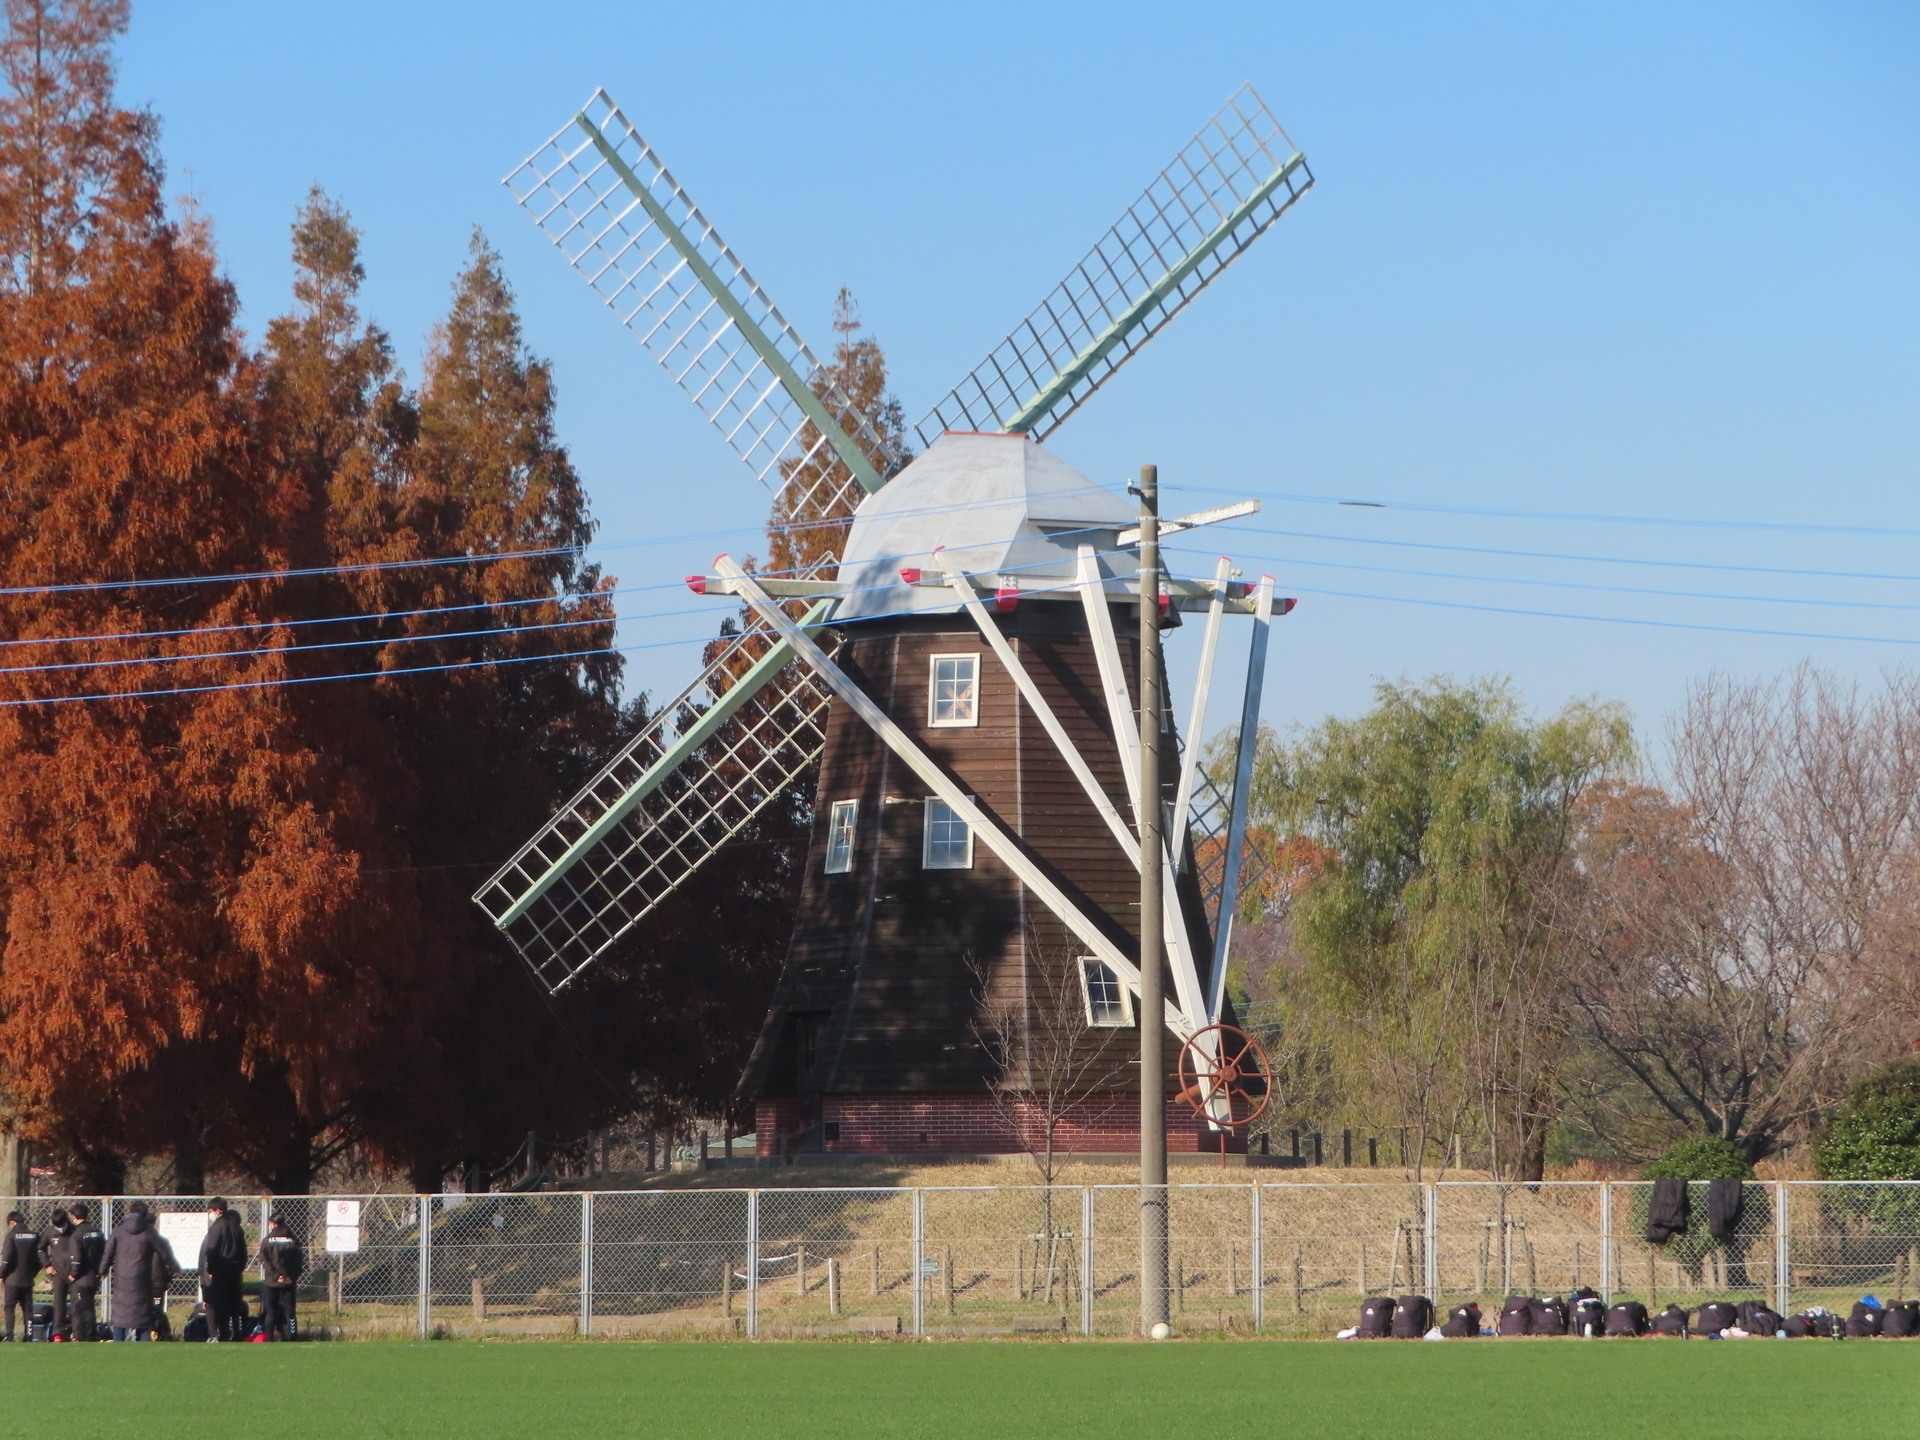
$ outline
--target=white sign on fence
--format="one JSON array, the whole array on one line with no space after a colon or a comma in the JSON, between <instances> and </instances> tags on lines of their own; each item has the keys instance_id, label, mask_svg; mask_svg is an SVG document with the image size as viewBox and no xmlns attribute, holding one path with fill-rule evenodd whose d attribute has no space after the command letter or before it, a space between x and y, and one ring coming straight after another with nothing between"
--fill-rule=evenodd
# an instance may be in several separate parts
<instances>
[{"instance_id":1,"label":"white sign on fence","mask_svg":"<svg viewBox=\"0 0 1920 1440\"><path fill-rule=\"evenodd\" d=\"M360 1247L360 1226L361 1204L359 1200L335 1200L326 1202L325 1250L329 1253L357 1253Z\"/></svg>"},{"instance_id":2,"label":"white sign on fence","mask_svg":"<svg viewBox=\"0 0 1920 1440\"><path fill-rule=\"evenodd\" d=\"M164 1212L155 1216L156 1228L172 1249L179 1267L184 1271L196 1270L199 1264L200 1248L210 1224L209 1218L205 1210Z\"/></svg>"}]
</instances>

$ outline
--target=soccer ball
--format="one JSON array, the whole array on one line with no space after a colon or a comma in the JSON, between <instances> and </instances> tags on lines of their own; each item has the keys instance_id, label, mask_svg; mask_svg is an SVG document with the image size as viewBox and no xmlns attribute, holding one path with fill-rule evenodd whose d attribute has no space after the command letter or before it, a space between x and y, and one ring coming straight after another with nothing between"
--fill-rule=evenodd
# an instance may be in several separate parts
<instances>
[{"instance_id":1,"label":"soccer ball","mask_svg":"<svg viewBox=\"0 0 1920 1440\"><path fill-rule=\"evenodd\" d=\"M1170 1326L1164 1322L1158 1322L1151 1327L1150 1338L1156 1341L1168 1340L1172 1333Z\"/></svg>"}]
</instances>

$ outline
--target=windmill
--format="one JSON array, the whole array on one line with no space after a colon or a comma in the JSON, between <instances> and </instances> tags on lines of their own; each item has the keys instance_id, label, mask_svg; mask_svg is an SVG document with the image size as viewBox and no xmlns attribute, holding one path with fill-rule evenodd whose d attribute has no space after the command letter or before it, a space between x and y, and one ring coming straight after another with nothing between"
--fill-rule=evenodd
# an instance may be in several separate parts
<instances>
[{"instance_id":1,"label":"windmill","mask_svg":"<svg viewBox=\"0 0 1920 1440\"><path fill-rule=\"evenodd\" d=\"M1034 966L1076 966L1088 1027L1136 1024L1139 843L1134 825L1144 803L1165 806L1167 1025L1179 1040L1213 1034L1224 1013L1226 956L1243 874L1250 773L1270 618L1287 611L1268 577L1244 584L1224 558L1210 577L1162 583L1161 623L1204 617L1189 735L1204 719L1224 616L1252 619L1235 774L1222 788L1188 747L1161 797L1134 794L1139 595L1134 507L1039 445L1314 183L1303 157L1249 85L1231 98L1051 294L914 427L923 452L910 463L848 398L604 91L507 178L516 199L772 492L776 519L808 525L852 516L841 551L802 573L758 575L723 555L693 589L742 602L746 620L694 680L474 895L549 989L567 986L818 764L811 847L788 961L740 1091L756 1108L762 1153L779 1146L860 1151L1003 1149L981 1117L988 1078L976 1043L982 969L1018 1003ZM1125 1105L1080 1117L1085 1148L1124 1148ZM1252 513L1249 502L1162 523L1163 533ZM1215 1127L1232 1125L1232 1100L1213 1094L1201 1109ZM1106 1080L1115 1095L1138 1085L1121 1063Z\"/></svg>"}]
</instances>

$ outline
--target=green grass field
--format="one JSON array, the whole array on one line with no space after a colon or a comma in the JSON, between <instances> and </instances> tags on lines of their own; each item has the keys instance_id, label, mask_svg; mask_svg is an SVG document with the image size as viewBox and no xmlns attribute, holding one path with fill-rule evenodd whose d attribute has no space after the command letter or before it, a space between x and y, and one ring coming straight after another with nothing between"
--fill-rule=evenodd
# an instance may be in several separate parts
<instances>
[{"instance_id":1,"label":"green grass field","mask_svg":"<svg viewBox=\"0 0 1920 1440\"><path fill-rule=\"evenodd\" d=\"M1257 1436L1348 1437L1660 1436L1911 1437L1920 1423L1920 1343L1751 1340L1423 1343L1191 1342L1170 1344L993 1342L692 1344L475 1342L193 1346L8 1347L0 1353L9 1435L273 1440L444 1435L466 1440L643 1437L809 1440L866 1437L976 1437L1011 1440L1151 1435L1218 1440Z\"/></svg>"}]
</instances>

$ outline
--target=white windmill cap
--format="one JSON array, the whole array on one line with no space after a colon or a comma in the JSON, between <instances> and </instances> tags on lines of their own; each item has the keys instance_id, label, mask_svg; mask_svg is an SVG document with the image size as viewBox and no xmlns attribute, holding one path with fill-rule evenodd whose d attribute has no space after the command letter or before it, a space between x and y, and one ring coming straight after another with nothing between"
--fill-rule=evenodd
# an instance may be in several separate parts
<instances>
[{"instance_id":1,"label":"white windmill cap","mask_svg":"<svg viewBox=\"0 0 1920 1440\"><path fill-rule=\"evenodd\" d=\"M1132 552L1116 552L1116 532L1137 522L1137 510L1123 495L1079 472L1022 434L947 432L875 494L867 496L855 513L838 576L850 588L836 615L849 621L908 611L933 614L957 610L959 602L944 588L910 587L901 580L902 569L942 573L932 553L943 546L953 564L990 584L996 574L1024 591L1072 581L1080 545L1093 545L1108 576L1131 577L1138 571Z\"/></svg>"}]
</instances>

